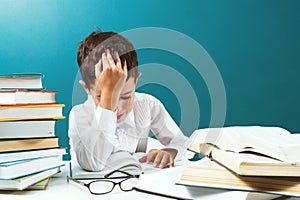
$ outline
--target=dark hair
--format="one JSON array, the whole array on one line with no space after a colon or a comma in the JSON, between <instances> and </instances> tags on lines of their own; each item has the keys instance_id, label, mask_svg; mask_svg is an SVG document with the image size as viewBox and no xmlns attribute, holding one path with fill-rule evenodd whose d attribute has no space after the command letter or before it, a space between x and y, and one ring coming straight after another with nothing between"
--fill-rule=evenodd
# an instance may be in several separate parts
<instances>
[{"instance_id":1,"label":"dark hair","mask_svg":"<svg viewBox=\"0 0 300 200\"><path fill-rule=\"evenodd\" d=\"M104 32L96 31L98 32L93 32L84 39L80 44L77 53L77 60L83 80L86 84L89 89L94 82L96 78L95 73L95 65L98 63L106 49L117 51L123 64L126 60L128 71L128 75L127 80L130 76L136 78L138 74L138 64L137 55L135 50L131 42L127 39L119 34L112 32Z\"/></svg>"}]
</instances>

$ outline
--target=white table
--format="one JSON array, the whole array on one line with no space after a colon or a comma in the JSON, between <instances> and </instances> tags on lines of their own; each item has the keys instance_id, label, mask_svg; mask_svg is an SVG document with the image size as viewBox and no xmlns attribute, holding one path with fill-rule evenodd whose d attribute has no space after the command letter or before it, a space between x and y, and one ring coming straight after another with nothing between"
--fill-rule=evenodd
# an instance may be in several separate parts
<instances>
[{"instance_id":1,"label":"white table","mask_svg":"<svg viewBox=\"0 0 300 200\"><path fill-rule=\"evenodd\" d=\"M67 183L66 177L70 171L67 163L65 168L64 166L62 173L58 174L51 179L46 190L17 191L0 191L0 200L42 200L63 200L67 199L76 200L110 199L114 200L127 199L143 199L141 200L149 199L153 200L168 199L165 198L135 191L127 192L121 191L117 185L113 192L105 195L94 195L90 194L87 188L75 183ZM174 195L188 193L194 199L216 200L223 199L221 200L249 199L264 199L272 199L279 196L259 194L254 194L250 195L246 192L228 191L214 189L194 188L189 188L182 186L174 185L174 180L178 180L180 175L179 173L183 168L183 166L166 170L159 174L160 179L158 181L157 175L151 174L141 176L140 181L142 187L159 192L162 190L167 190ZM289 198L293 200L297 198Z\"/></svg>"}]
</instances>

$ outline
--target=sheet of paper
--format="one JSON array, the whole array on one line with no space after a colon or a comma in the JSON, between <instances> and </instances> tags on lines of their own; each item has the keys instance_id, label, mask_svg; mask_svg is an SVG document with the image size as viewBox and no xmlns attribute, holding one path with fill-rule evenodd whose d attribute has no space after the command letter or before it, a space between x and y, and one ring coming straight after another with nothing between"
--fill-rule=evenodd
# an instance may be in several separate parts
<instances>
[{"instance_id":1,"label":"sheet of paper","mask_svg":"<svg viewBox=\"0 0 300 200\"><path fill-rule=\"evenodd\" d=\"M186 166L177 166L177 167L165 169L150 174L146 174L141 176L139 182L138 187L142 189L148 190L180 197L185 198L199 199L212 200L217 200L221 199L224 200L229 199L227 200L238 199L246 199L249 192L231 191L213 189L193 187L189 187L175 184L180 178L181 174L185 167Z\"/></svg>"}]
</instances>

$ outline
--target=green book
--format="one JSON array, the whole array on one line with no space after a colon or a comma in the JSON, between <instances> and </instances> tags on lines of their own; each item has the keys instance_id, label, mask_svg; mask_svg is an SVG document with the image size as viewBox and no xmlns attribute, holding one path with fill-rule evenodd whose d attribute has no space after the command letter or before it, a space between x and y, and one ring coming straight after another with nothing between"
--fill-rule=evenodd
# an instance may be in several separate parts
<instances>
[{"instance_id":1,"label":"green book","mask_svg":"<svg viewBox=\"0 0 300 200\"><path fill-rule=\"evenodd\" d=\"M51 178L52 177L49 177L45 179L38 182L33 185L30 186L25 189L27 190L45 190L48 185Z\"/></svg>"},{"instance_id":2,"label":"green book","mask_svg":"<svg viewBox=\"0 0 300 200\"><path fill-rule=\"evenodd\" d=\"M60 172L60 168L58 167L59 168L54 168L37 173L26 176L20 177L22 178L12 179L0 179L0 190L23 190L29 187L31 187L28 189L39 189L46 188L47 184L48 184L46 178L47 180L50 176L51 177Z\"/></svg>"}]
</instances>

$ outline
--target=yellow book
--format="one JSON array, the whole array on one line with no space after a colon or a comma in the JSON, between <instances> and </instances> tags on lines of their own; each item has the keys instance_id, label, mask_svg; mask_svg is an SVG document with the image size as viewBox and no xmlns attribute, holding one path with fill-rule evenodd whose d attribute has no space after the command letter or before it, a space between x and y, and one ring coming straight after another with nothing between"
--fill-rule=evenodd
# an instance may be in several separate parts
<instances>
[{"instance_id":1,"label":"yellow book","mask_svg":"<svg viewBox=\"0 0 300 200\"><path fill-rule=\"evenodd\" d=\"M20 151L31 150L44 149L57 148L59 147L59 143L58 142L59 138L57 136L54 136L50 137L30 138L21 138L15 139L17 138L7 139L0 139L0 152L9 152Z\"/></svg>"},{"instance_id":2,"label":"yellow book","mask_svg":"<svg viewBox=\"0 0 300 200\"><path fill-rule=\"evenodd\" d=\"M299 178L295 177L278 177L260 176L262 177L254 176L239 176L227 169L219 165L206 165L201 164L197 165L188 165L182 173L180 180L176 184L188 186L202 187L207 188L214 188L230 190L235 190L253 192L265 193L283 195L300 197L300 185Z\"/></svg>"},{"instance_id":3,"label":"yellow book","mask_svg":"<svg viewBox=\"0 0 300 200\"><path fill-rule=\"evenodd\" d=\"M66 105L62 104L58 104L54 103L55 104L45 104L25 105L13 105L7 106L0 105L0 122L7 121L27 120L42 119L63 119L64 117L62 113L62 108Z\"/></svg>"},{"instance_id":4,"label":"yellow book","mask_svg":"<svg viewBox=\"0 0 300 200\"><path fill-rule=\"evenodd\" d=\"M39 181L39 182L32 185L25 189L28 190L45 190L47 187L49 183L50 179L50 178L50 177L43 180Z\"/></svg>"}]
</instances>

